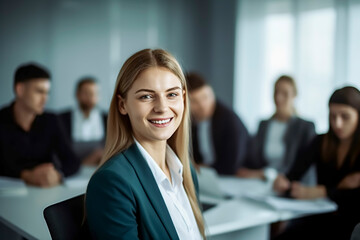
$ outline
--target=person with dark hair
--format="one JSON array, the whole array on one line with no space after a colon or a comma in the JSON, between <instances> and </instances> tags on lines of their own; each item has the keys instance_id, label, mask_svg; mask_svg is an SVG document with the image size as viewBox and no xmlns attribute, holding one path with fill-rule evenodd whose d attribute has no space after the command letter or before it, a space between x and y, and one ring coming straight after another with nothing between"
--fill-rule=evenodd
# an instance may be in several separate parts
<instances>
[{"instance_id":1,"label":"person with dark hair","mask_svg":"<svg viewBox=\"0 0 360 240\"><path fill-rule=\"evenodd\" d=\"M246 168L241 168L237 173L238 177L251 178L255 178L266 179L270 181L275 179L278 173L283 174L287 173L296 159L307 146L315 136L315 128L314 123L301 118L296 113L294 103L297 93L297 89L296 84L293 78L287 75L282 75L276 81L274 85L274 102L277 109L270 119L261 121L259 125L257 134L250 140L249 149L245 164ZM311 184L315 184L315 171L312 167L303 178L303 183Z\"/></svg>"},{"instance_id":2,"label":"person with dark hair","mask_svg":"<svg viewBox=\"0 0 360 240\"><path fill-rule=\"evenodd\" d=\"M191 104L191 112L193 120L192 132L193 156L196 163L212 167L220 174L234 175L239 167L243 164L246 153L248 138L248 132L245 126L235 112L220 101L216 99L214 92L211 86L207 83L203 77L196 73L189 73L185 76L187 81L189 92L189 96Z\"/></svg>"},{"instance_id":3,"label":"person with dark hair","mask_svg":"<svg viewBox=\"0 0 360 240\"><path fill-rule=\"evenodd\" d=\"M97 80L93 77L84 77L78 81L76 88L76 94L77 106L60 114L60 117L64 124L68 135L72 142L73 147L76 153L81 160L83 164L97 165L99 162L103 154L103 149L105 138L107 114L101 111L97 106L99 98Z\"/></svg>"},{"instance_id":4,"label":"person with dark hair","mask_svg":"<svg viewBox=\"0 0 360 240\"><path fill-rule=\"evenodd\" d=\"M355 226L360 220L360 118L360 91L354 87L345 87L335 91L330 98L329 103L329 130L326 134L320 135L315 138L302 158L297 160L294 165L286 176L278 176L274 183L274 188L277 192L282 193L286 191L290 192L291 197L298 199L313 199L327 197L336 202L338 206L338 210L334 213L326 214L307 218L293 224L289 228L279 239L350 239L351 233ZM297 182L312 163L315 163L317 168L317 185L312 187L305 186Z\"/></svg>"},{"instance_id":5,"label":"person with dark hair","mask_svg":"<svg viewBox=\"0 0 360 240\"><path fill-rule=\"evenodd\" d=\"M27 64L17 68L14 79L14 84L15 100L8 106L0 110L0 175L5 176L19 178L23 179L26 183L37 186L46 187L54 186L60 183L63 176L68 176L76 172L79 167L79 162L70 145L64 133L62 125L54 114L44 112L44 106L45 106L50 88L50 74L41 67L35 64Z\"/></svg>"}]
</instances>

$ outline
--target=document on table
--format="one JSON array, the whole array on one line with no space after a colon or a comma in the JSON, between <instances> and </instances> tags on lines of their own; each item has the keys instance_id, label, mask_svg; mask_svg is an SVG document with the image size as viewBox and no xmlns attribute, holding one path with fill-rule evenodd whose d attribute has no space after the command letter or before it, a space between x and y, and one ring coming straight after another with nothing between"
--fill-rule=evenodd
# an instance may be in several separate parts
<instances>
[{"instance_id":1,"label":"document on table","mask_svg":"<svg viewBox=\"0 0 360 240\"><path fill-rule=\"evenodd\" d=\"M277 196L252 195L248 194L246 197L254 200L263 202L278 210L291 211L299 213L322 213L336 211L337 209L337 204L327 199L302 200L293 199L287 198L275 197Z\"/></svg>"},{"instance_id":2,"label":"document on table","mask_svg":"<svg viewBox=\"0 0 360 240\"><path fill-rule=\"evenodd\" d=\"M26 185L23 180L15 178L5 177L0 176L0 195L3 196L11 196L26 195L27 193L27 189Z\"/></svg>"}]
</instances>

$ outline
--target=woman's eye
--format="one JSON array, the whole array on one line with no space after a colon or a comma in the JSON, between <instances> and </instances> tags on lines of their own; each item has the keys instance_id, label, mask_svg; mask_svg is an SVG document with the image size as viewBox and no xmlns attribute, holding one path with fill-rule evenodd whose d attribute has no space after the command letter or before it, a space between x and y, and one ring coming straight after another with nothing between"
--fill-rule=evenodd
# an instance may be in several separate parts
<instances>
[{"instance_id":1,"label":"woman's eye","mask_svg":"<svg viewBox=\"0 0 360 240\"><path fill-rule=\"evenodd\" d=\"M171 97L175 97L179 95L176 93L169 93L168 96Z\"/></svg>"},{"instance_id":2,"label":"woman's eye","mask_svg":"<svg viewBox=\"0 0 360 240\"><path fill-rule=\"evenodd\" d=\"M150 95L144 95L140 97L140 99L144 99L145 100L150 99L153 97Z\"/></svg>"},{"instance_id":3,"label":"woman's eye","mask_svg":"<svg viewBox=\"0 0 360 240\"><path fill-rule=\"evenodd\" d=\"M345 115L342 115L342 118L345 120L347 120L351 117L347 114L343 114Z\"/></svg>"}]
</instances>

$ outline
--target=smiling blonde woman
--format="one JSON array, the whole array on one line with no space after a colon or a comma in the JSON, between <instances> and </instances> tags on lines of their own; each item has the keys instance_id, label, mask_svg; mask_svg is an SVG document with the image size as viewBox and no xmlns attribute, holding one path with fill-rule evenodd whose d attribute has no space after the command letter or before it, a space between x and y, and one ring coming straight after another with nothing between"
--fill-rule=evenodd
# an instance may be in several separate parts
<instances>
[{"instance_id":1,"label":"smiling blonde woman","mask_svg":"<svg viewBox=\"0 0 360 240\"><path fill-rule=\"evenodd\" d=\"M197 197L198 184L195 172L191 166L189 155L189 111L186 82L180 66L174 57L164 50L158 49L154 50L146 49L136 53L125 62L118 76L109 111L105 152L99 168L90 180L86 195L86 208L88 225L92 236L96 239L204 239L204 225Z\"/></svg>"}]
</instances>

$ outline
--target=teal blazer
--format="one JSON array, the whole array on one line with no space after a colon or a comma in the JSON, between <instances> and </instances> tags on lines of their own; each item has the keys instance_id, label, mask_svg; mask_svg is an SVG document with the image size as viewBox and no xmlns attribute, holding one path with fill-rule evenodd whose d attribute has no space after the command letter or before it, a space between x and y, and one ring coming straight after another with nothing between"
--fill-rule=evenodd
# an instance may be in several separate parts
<instances>
[{"instance_id":1,"label":"teal blazer","mask_svg":"<svg viewBox=\"0 0 360 240\"><path fill-rule=\"evenodd\" d=\"M175 228L154 177L146 161L134 143L130 148L114 156L98 169L89 182L86 195L86 209L88 225L91 235L95 239L179 239ZM192 175L196 191L198 192L198 184L195 171L192 168Z\"/></svg>"}]
</instances>

